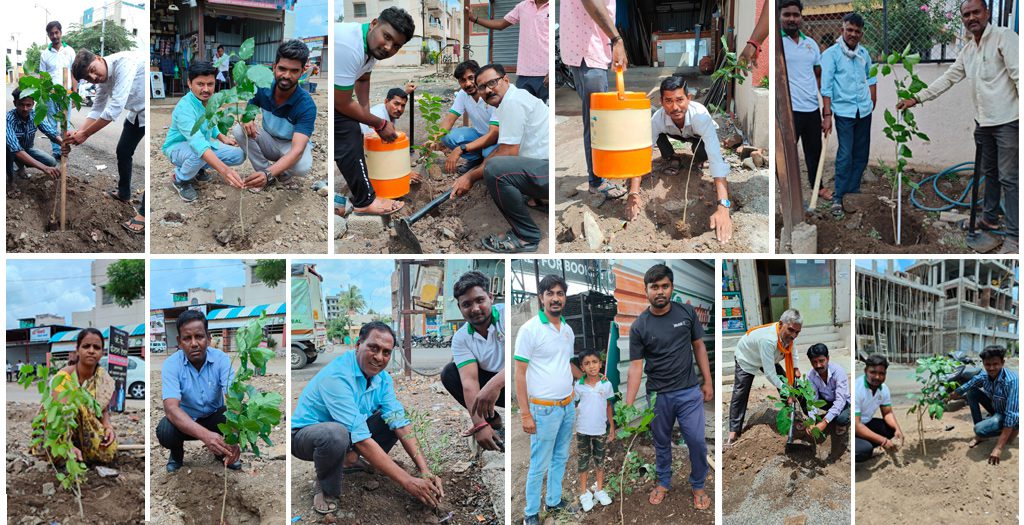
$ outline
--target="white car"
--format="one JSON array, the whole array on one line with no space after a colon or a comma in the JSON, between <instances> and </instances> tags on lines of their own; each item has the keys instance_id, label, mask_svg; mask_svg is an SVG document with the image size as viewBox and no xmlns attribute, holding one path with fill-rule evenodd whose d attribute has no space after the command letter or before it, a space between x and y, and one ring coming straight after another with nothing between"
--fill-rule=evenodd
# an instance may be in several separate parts
<instances>
[{"instance_id":1,"label":"white car","mask_svg":"<svg viewBox=\"0 0 1024 525\"><path fill-rule=\"evenodd\" d=\"M146 382L145 361L140 358L133 356L128 356L129 362L126 379L126 397L133 399L144 399L146 390ZM107 357L105 356L100 360L99 365L105 369L108 367Z\"/></svg>"}]
</instances>

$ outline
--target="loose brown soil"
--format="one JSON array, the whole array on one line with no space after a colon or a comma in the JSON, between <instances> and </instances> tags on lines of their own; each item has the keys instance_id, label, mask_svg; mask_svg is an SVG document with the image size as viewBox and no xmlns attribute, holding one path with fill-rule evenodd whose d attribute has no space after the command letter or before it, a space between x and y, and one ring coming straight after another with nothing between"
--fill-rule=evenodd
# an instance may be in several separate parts
<instances>
[{"instance_id":1,"label":"loose brown soil","mask_svg":"<svg viewBox=\"0 0 1024 525\"><path fill-rule=\"evenodd\" d=\"M114 525L143 523L145 511L145 456L139 452L120 451L112 464L106 466L120 471L117 477L103 478L91 467L87 474L87 480L82 487L84 520L79 516L76 498L73 492L64 490L56 479L53 469L44 459L33 457L28 453L31 430L31 421L38 409L37 403L7 403L7 444L6 453L7 485L7 509L8 523L14 525L36 525L40 523L90 523L100 525ZM129 410L122 414L111 413L111 419L121 444L142 444L144 440L144 410ZM55 489L54 495L44 495L43 486L49 482Z\"/></svg>"},{"instance_id":2,"label":"loose brown soil","mask_svg":"<svg viewBox=\"0 0 1024 525\"><path fill-rule=\"evenodd\" d=\"M219 525L225 477L226 473L228 493L225 520L228 525L282 524L285 516L285 442L287 424L287 411L280 425L272 429L271 440L275 445L261 449L261 458L249 453L242 453L243 470L239 471L226 470L197 440L185 443L184 467L169 475L165 469L169 451L160 446L154 431L164 416L161 398L161 379L159 370L154 370L150 377L151 391L151 451L151 522L175 525ZM250 384L264 391L273 391L285 395L285 377L273 373L252 378Z\"/></svg>"},{"instance_id":3,"label":"loose brown soil","mask_svg":"<svg viewBox=\"0 0 1024 525\"><path fill-rule=\"evenodd\" d=\"M37 253L142 253L145 248L145 236L128 233L119 224L135 216L136 211L134 207L108 197L103 193L116 185L112 180L107 184L108 177L93 177L90 182L77 178L75 164L70 164L67 185L66 216L66 231L59 231L59 202L60 182L32 169L25 170L32 175L29 180L19 179L15 183L20 195L12 198L9 194L6 202L7 218L6 247L9 252ZM56 224L49 223L57 201Z\"/></svg>"},{"instance_id":4,"label":"loose brown soil","mask_svg":"<svg viewBox=\"0 0 1024 525\"><path fill-rule=\"evenodd\" d=\"M902 450L903 468L896 467L887 454L881 454L855 466L857 523L862 525L907 522L923 525L962 523L1017 524L1018 495L1019 441L1014 439L1004 448L1000 465L992 466L987 464L988 457L995 443L995 439L986 440L973 448L966 446L973 437L973 427L969 410L962 401L953 402L941 421L924 420L927 452L924 456L918 443L916 415L905 415L909 405L896 405L894 410L906 436Z\"/></svg>"},{"instance_id":5,"label":"loose brown soil","mask_svg":"<svg viewBox=\"0 0 1024 525\"><path fill-rule=\"evenodd\" d=\"M841 437L828 432L825 442L814 447L808 441L796 440L809 445L788 453L785 451L786 437L777 433L774 428L776 410L766 396L776 391L772 389L759 388L751 392L747 424L744 432L736 443L723 451L723 523L735 525L781 523L786 519L804 515L807 523L849 523L850 519L850 444L852 429ZM728 399L723 404L723 413L728 415Z\"/></svg>"},{"instance_id":6,"label":"loose brown soil","mask_svg":"<svg viewBox=\"0 0 1024 525\"><path fill-rule=\"evenodd\" d=\"M173 166L160 149L164 142L174 105L170 103L153 105L150 118L152 122L151 151L152 234L151 249L153 253L327 253L327 190L321 194L312 189L313 184L326 180L328 110L326 90L319 90L311 96L319 109L312 138L313 171L304 177L295 177L287 183L275 185L257 194L229 187L213 169L206 170L214 177L211 182L197 184L199 199L189 204L182 201L173 187ZM248 159L235 168L243 179L254 171ZM243 233L239 218L239 198L242 202Z\"/></svg>"}]
</instances>

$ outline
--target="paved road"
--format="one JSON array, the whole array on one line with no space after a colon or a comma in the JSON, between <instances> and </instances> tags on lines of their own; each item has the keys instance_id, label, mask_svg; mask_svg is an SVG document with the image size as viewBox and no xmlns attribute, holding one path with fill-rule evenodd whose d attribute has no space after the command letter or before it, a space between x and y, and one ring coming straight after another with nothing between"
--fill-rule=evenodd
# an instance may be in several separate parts
<instances>
[{"instance_id":1,"label":"paved road","mask_svg":"<svg viewBox=\"0 0 1024 525\"><path fill-rule=\"evenodd\" d=\"M307 384L313 376L334 359L341 356L344 352L349 351L353 347L342 345L334 345L320 355L315 362L299 370L292 370L293 392ZM437 348L422 348L418 347L413 349L413 355L412 362L415 369L425 373L437 371L451 361L452 357L449 347ZM394 356L389 367L389 372L396 375L402 373L401 356Z\"/></svg>"},{"instance_id":2,"label":"paved road","mask_svg":"<svg viewBox=\"0 0 1024 525\"><path fill-rule=\"evenodd\" d=\"M15 402L38 403L41 398L37 390L35 388L26 390L16 383L7 383L6 390L6 400L9 402ZM145 400L126 399L126 408L142 410L145 408Z\"/></svg>"}]
</instances>

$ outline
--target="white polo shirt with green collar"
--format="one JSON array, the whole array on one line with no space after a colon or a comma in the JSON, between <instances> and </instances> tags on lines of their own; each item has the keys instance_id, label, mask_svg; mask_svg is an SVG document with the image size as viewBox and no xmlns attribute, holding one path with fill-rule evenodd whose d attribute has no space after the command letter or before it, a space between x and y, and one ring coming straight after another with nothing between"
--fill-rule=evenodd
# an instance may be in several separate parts
<instances>
[{"instance_id":1,"label":"white polo shirt with green collar","mask_svg":"<svg viewBox=\"0 0 1024 525\"><path fill-rule=\"evenodd\" d=\"M573 394L573 378L569 360L574 356L574 332L562 316L559 329L553 325L542 310L538 316L527 321L519 330L517 334L514 356L515 360L527 363L527 393L530 398L549 400L562 400Z\"/></svg>"},{"instance_id":2,"label":"white polo shirt with green collar","mask_svg":"<svg viewBox=\"0 0 1024 525\"><path fill-rule=\"evenodd\" d=\"M504 304L497 304L492 306L492 314L491 323L486 334L478 332L467 322L455 332L452 339L451 346L454 361L458 369L472 363L477 363L479 369L489 372L498 372L504 368L504 353L505 331Z\"/></svg>"},{"instance_id":3,"label":"white polo shirt with green collar","mask_svg":"<svg viewBox=\"0 0 1024 525\"><path fill-rule=\"evenodd\" d=\"M884 383L876 390L872 391L866 380L866 376L862 376L857 380L855 415L860 418L862 423L866 424L871 421L875 413L883 407L891 407L892 403L890 391Z\"/></svg>"},{"instance_id":4,"label":"white polo shirt with green collar","mask_svg":"<svg viewBox=\"0 0 1024 525\"><path fill-rule=\"evenodd\" d=\"M372 70L377 60L368 53L367 36L370 24L346 23L336 23L335 27L334 46L334 65L335 69L334 84L336 90L353 90L357 80L365 74Z\"/></svg>"}]
</instances>

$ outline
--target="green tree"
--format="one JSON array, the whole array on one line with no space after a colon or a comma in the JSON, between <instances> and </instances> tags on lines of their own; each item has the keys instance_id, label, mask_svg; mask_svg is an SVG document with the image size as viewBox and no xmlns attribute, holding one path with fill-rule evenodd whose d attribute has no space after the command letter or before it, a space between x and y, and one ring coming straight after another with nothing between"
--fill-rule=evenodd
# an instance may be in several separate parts
<instances>
[{"instance_id":1,"label":"green tree","mask_svg":"<svg viewBox=\"0 0 1024 525\"><path fill-rule=\"evenodd\" d=\"M23 72L26 74L34 74L38 72L39 68L41 54L43 47L37 43L33 43L25 52L25 60L23 64Z\"/></svg>"},{"instance_id":2,"label":"green tree","mask_svg":"<svg viewBox=\"0 0 1024 525\"><path fill-rule=\"evenodd\" d=\"M339 298L339 305L346 311L352 313L362 313L367 307L366 302L359 287L353 284L348 287L348 289L342 292Z\"/></svg>"},{"instance_id":3,"label":"green tree","mask_svg":"<svg viewBox=\"0 0 1024 525\"><path fill-rule=\"evenodd\" d=\"M115 262L107 268L108 283L103 292L111 297L117 305L127 308L136 300L144 296L146 283L145 276L145 261L141 259L123 259Z\"/></svg>"},{"instance_id":4,"label":"green tree","mask_svg":"<svg viewBox=\"0 0 1024 525\"><path fill-rule=\"evenodd\" d=\"M104 24L96 24L92 26L83 28L81 24L75 23L70 25L69 30L63 36L63 41L77 51L86 49L99 54L101 47L101 34L103 38L103 53L108 56L115 53L134 49L136 45L134 38L123 26L113 23L105 24L105 31L101 29Z\"/></svg>"},{"instance_id":5,"label":"green tree","mask_svg":"<svg viewBox=\"0 0 1024 525\"><path fill-rule=\"evenodd\" d=\"M286 277L286 261L283 259L266 259L264 260L259 260L253 270L254 278L272 288L284 281Z\"/></svg>"},{"instance_id":6,"label":"green tree","mask_svg":"<svg viewBox=\"0 0 1024 525\"><path fill-rule=\"evenodd\" d=\"M343 340L344 337L348 335L352 322L350 317L346 314L342 314L342 316L331 321L328 326L327 333L328 338L334 340Z\"/></svg>"},{"instance_id":7,"label":"green tree","mask_svg":"<svg viewBox=\"0 0 1024 525\"><path fill-rule=\"evenodd\" d=\"M888 53L895 50L908 49L904 54L918 54L925 58L930 58L931 51L936 45L949 44L954 41L960 22L959 12L949 4L940 0L888 0L883 13L882 2L875 0L854 0L852 4L854 12L860 13L864 17L863 44L876 59L884 60Z\"/></svg>"}]
</instances>

